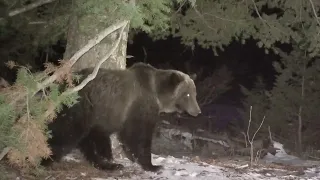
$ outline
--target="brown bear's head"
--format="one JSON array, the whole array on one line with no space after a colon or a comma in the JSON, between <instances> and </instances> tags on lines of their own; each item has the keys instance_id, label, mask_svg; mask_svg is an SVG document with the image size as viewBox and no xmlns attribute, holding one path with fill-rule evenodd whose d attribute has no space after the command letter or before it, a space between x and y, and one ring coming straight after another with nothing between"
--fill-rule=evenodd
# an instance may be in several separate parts
<instances>
[{"instance_id":1,"label":"brown bear's head","mask_svg":"<svg viewBox=\"0 0 320 180\"><path fill-rule=\"evenodd\" d=\"M192 78L188 75L179 71L173 70L160 70L158 74L156 79L158 99L160 108L160 113L162 112L169 113L176 112L180 113L185 112L193 116L200 115L201 111L196 99L196 87Z\"/></svg>"}]
</instances>

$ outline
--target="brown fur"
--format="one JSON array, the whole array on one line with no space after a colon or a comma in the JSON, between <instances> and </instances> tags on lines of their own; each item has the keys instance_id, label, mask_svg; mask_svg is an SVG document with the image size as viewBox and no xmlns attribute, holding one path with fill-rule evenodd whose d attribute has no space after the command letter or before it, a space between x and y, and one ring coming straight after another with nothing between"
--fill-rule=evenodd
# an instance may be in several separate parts
<instances>
[{"instance_id":1,"label":"brown fur","mask_svg":"<svg viewBox=\"0 0 320 180\"><path fill-rule=\"evenodd\" d=\"M54 137L48 141L53 151L53 160L58 160L73 148L78 146L88 160L96 167L100 169L110 170L122 168L122 165L111 163L112 157L111 145L109 136L113 133L118 133L120 140L127 155L130 160L138 162L144 170L155 171L159 170L162 166L154 166L151 162L151 150L152 136L156 123L160 121L159 113L182 112L186 112L193 116L197 116L201 111L196 100L196 88L193 81L188 75L176 70L163 70L157 69L150 65L142 63L137 63L125 70L112 70L100 69L96 78L85 86L79 93L81 97L80 102L69 109L67 107L61 112L56 120L48 126ZM94 69L90 68L79 72L86 77ZM42 164L47 164L50 160L44 160ZM102 161L104 159L109 161Z\"/></svg>"}]
</instances>

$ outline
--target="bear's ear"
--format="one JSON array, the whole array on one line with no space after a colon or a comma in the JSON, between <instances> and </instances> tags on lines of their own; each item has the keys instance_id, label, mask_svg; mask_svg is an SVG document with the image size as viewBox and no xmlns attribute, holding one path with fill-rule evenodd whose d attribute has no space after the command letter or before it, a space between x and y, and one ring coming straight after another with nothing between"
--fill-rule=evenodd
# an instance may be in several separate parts
<instances>
[{"instance_id":1,"label":"bear's ear","mask_svg":"<svg viewBox=\"0 0 320 180\"><path fill-rule=\"evenodd\" d=\"M169 76L169 81L171 85L175 86L179 85L183 80L184 82L184 78L180 75L174 72Z\"/></svg>"},{"instance_id":2,"label":"bear's ear","mask_svg":"<svg viewBox=\"0 0 320 180\"><path fill-rule=\"evenodd\" d=\"M196 73L191 74L189 75L192 80L195 81L197 77Z\"/></svg>"}]
</instances>

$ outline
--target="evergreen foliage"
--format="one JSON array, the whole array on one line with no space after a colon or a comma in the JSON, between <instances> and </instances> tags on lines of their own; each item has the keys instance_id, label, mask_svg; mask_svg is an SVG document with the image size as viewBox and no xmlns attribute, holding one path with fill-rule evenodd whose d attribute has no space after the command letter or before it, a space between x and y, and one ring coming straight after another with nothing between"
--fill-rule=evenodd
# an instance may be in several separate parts
<instances>
[{"instance_id":1,"label":"evergreen foliage","mask_svg":"<svg viewBox=\"0 0 320 180\"><path fill-rule=\"evenodd\" d=\"M81 30L88 32L95 30L97 26L102 27L106 27L118 20L125 19L130 19L131 33L142 31L146 32L155 39L165 38L170 35L181 38L182 43L189 46L194 47L196 43L205 48L212 48L216 54L218 49L222 50L234 40L238 40L245 44L247 39L254 38L257 42L257 46L265 49L267 53L274 48L276 43L288 43L306 41L308 51L311 56L315 56L319 53L320 45L318 36L320 20L318 21L315 12L319 12L320 5L317 1L279 0L268 1L264 0L241 1L227 0L222 1L198 0L178 0L174 1L166 0L149 1L149 0L130 1L108 0L81 0L75 1L66 0L62 1L56 1L39 7L35 9L13 17L0 20L0 30L3 34L17 31L14 36L21 44L20 48L24 48L28 52L33 51L36 55L38 47L45 47L56 42L60 39L66 39L66 34L71 15L76 13L77 17L82 19ZM34 0L23 1L19 4L14 1L0 0L12 9L27 5L36 1ZM19 49L15 48L11 50L15 52Z\"/></svg>"},{"instance_id":2,"label":"evergreen foliage","mask_svg":"<svg viewBox=\"0 0 320 180\"><path fill-rule=\"evenodd\" d=\"M18 139L18 134L14 132L12 128L14 124L16 119L16 115L15 114L12 106L5 103L5 98L2 94L0 97L0 142L0 149L2 150L7 147L12 147L19 148L19 146L15 146L19 143L17 141Z\"/></svg>"},{"instance_id":3,"label":"evergreen foliage","mask_svg":"<svg viewBox=\"0 0 320 180\"><path fill-rule=\"evenodd\" d=\"M284 43L299 42L304 39L309 44L308 50L312 56L316 56L319 52L319 38L313 38L318 37L319 29L319 22L314 12L319 12L320 5L319 1L282 0L260 0L242 1L226 0L222 1L198 0L194 6L186 8L185 12L173 14L171 23L172 29L172 34L177 37L181 37L183 43L192 47L197 43L206 48L212 48L216 54L218 49L224 51L223 46L229 45L234 39L245 43L247 39L252 38L256 40L259 47L265 48L266 53L274 49L276 43Z\"/></svg>"},{"instance_id":4,"label":"evergreen foliage","mask_svg":"<svg viewBox=\"0 0 320 180\"><path fill-rule=\"evenodd\" d=\"M319 74L320 66L320 62L318 58L310 58L305 51L301 50L298 46L294 46L295 48L288 54L280 51L282 58L280 62L274 63L275 70L280 74L276 77L276 81L273 88L270 92L271 96L270 101L270 108L268 114L267 120L272 126L272 130L278 135L287 139L291 139L290 144L293 145L297 142L298 126L299 114L302 118L302 124L306 129L302 134L303 141L308 141L308 144L320 145L315 137L319 136L315 128L318 124L318 120L320 116L319 110L318 108L320 104L320 78Z\"/></svg>"},{"instance_id":5,"label":"evergreen foliage","mask_svg":"<svg viewBox=\"0 0 320 180\"><path fill-rule=\"evenodd\" d=\"M0 152L6 147L10 147L11 149L8 154L8 158L13 165L24 168L37 166L41 157L46 157L51 153L47 146L47 140L50 136L50 132L47 132L47 122L53 120L56 112L57 112L64 106L70 107L76 103L79 95L75 92L67 95L60 93L64 91L64 87L68 87L68 86L55 83L50 84L38 93L39 84L48 76L47 71L32 73L25 67L20 67L17 74L17 81L11 86L1 89L0 104Z\"/></svg>"}]
</instances>

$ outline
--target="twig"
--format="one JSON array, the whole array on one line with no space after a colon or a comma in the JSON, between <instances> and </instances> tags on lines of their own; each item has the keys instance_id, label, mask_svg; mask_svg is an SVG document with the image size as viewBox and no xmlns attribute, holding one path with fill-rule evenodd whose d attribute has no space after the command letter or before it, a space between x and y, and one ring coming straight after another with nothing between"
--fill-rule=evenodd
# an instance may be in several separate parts
<instances>
[{"instance_id":1,"label":"twig","mask_svg":"<svg viewBox=\"0 0 320 180\"><path fill-rule=\"evenodd\" d=\"M243 132L240 133L244 135L245 147L247 148L248 147L246 134Z\"/></svg>"},{"instance_id":2,"label":"twig","mask_svg":"<svg viewBox=\"0 0 320 180\"><path fill-rule=\"evenodd\" d=\"M143 47L142 47L144 54L144 61L146 64L147 57L147 53L145 48Z\"/></svg>"},{"instance_id":3,"label":"twig","mask_svg":"<svg viewBox=\"0 0 320 180\"><path fill-rule=\"evenodd\" d=\"M179 4L181 4L175 13L176 13L180 12L182 8L184 5L184 3L185 5L188 0L185 0L181 3Z\"/></svg>"},{"instance_id":4,"label":"twig","mask_svg":"<svg viewBox=\"0 0 320 180\"><path fill-rule=\"evenodd\" d=\"M78 51L71 57L69 62L67 65L71 67L74 63L75 64L78 59L93 47L101 41L107 36L118 29L127 25L130 22L127 20L117 23L110 26L100 33L97 36L90 40L88 42L83 48ZM38 89L40 90L47 86L49 84L55 81L59 75L60 75L61 71L56 71L54 74L45 80L40 84L38 84Z\"/></svg>"},{"instance_id":5,"label":"twig","mask_svg":"<svg viewBox=\"0 0 320 180\"><path fill-rule=\"evenodd\" d=\"M250 106L250 112L249 117L249 121L247 129L247 137L250 143L249 136L249 131L251 123L252 115L252 106Z\"/></svg>"},{"instance_id":6,"label":"twig","mask_svg":"<svg viewBox=\"0 0 320 180\"><path fill-rule=\"evenodd\" d=\"M195 8L197 7L193 7L193 8L196 13L201 19L202 21L209 29L215 30L217 29L211 26L210 25L206 20L202 14Z\"/></svg>"},{"instance_id":7,"label":"twig","mask_svg":"<svg viewBox=\"0 0 320 180\"><path fill-rule=\"evenodd\" d=\"M250 106L250 117L248 126L247 131L247 135L248 141L250 145L250 166L252 166L253 162L253 142L257 133L261 128L264 122L265 119L265 115L263 118L262 122L261 122L259 127L258 128L255 132L252 138L251 139L250 141L249 137L250 139L249 132L250 126L252 119L252 106Z\"/></svg>"},{"instance_id":8,"label":"twig","mask_svg":"<svg viewBox=\"0 0 320 180\"><path fill-rule=\"evenodd\" d=\"M243 169L248 167L250 165L246 164L235 168L236 169Z\"/></svg>"},{"instance_id":9,"label":"twig","mask_svg":"<svg viewBox=\"0 0 320 180\"><path fill-rule=\"evenodd\" d=\"M10 16L8 17L11 17L25 12L31 10L40 6L46 4L56 1L57 0L40 0L36 2L35 2L21 8L20 8L10 11L8 15Z\"/></svg>"},{"instance_id":10,"label":"twig","mask_svg":"<svg viewBox=\"0 0 320 180\"><path fill-rule=\"evenodd\" d=\"M255 163L257 163L261 155L261 151L263 150L259 149L256 154L255 161Z\"/></svg>"},{"instance_id":11,"label":"twig","mask_svg":"<svg viewBox=\"0 0 320 180\"><path fill-rule=\"evenodd\" d=\"M271 27L274 28L284 34L288 34L284 32L278 28L274 26L271 26L266 20L262 18L261 14L260 14L257 6L255 2L255 0L251 0L254 6L255 10L255 11L257 14L259 18L264 24L265 25L269 26L271 29Z\"/></svg>"},{"instance_id":12,"label":"twig","mask_svg":"<svg viewBox=\"0 0 320 180\"><path fill-rule=\"evenodd\" d=\"M34 22L30 22L27 24L32 25L45 24L48 22L44 21L32 21Z\"/></svg>"},{"instance_id":13,"label":"twig","mask_svg":"<svg viewBox=\"0 0 320 180\"><path fill-rule=\"evenodd\" d=\"M320 27L320 23L319 18L316 11L314 4L312 0L309 0L310 3L315 17L318 24Z\"/></svg>"},{"instance_id":14,"label":"twig","mask_svg":"<svg viewBox=\"0 0 320 180\"><path fill-rule=\"evenodd\" d=\"M125 28L127 24L126 24L124 25L123 25L120 32L119 37L117 41L110 51L102 58L101 59L95 67L92 73L85 78L79 85L73 88L69 89L63 93L62 94L62 95L66 95L80 90L88 83L95 78L98 72L100 67L115 51L118 47L122 38L122 35Z\"/></svg>"},{"instance_id":15,"label":"twig","mask_svg":"<svg viewBox=\"0 0 320 180\"><path fill-rule=\"evenodd\" d=\"M269 136L271 142L273 142L272 136L270 128L270 126L268 126Z\"/></svg>"},{"instance_id":16,"label":"twig","mask_svg":"<svg viewBox=\"0 0 320 180\"><path fill-rule=\"evenodd\" d=\"M261 16L257 6L254 0L251 0L254 6L256 12L260 20L267 25L270 26L266 21L266 20L261 17L263 16Z\"/></svg>"},{"instance_id":17,"label":"twig","mask_svg":"<svg viewBox=\"0 0 320 180\"><path fill-rule=\"evenodd\" d=\"M239 21L245 21L243 20L234 20L222 17L219 16L214 14L208 13L204 13L204 15L213 16L215 18L222 20L222 21L226 21L238 24L242 24L244 23Z\"/></svg>"}]
</instances>

